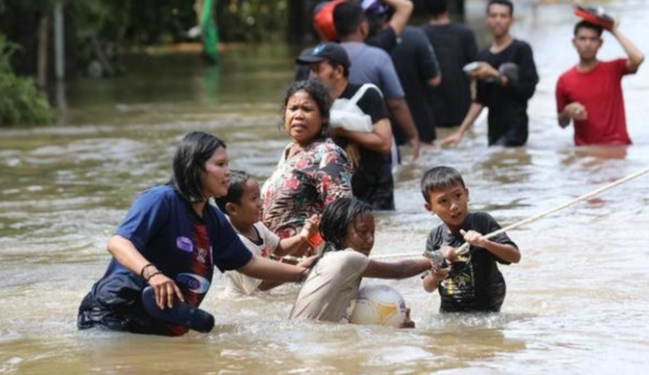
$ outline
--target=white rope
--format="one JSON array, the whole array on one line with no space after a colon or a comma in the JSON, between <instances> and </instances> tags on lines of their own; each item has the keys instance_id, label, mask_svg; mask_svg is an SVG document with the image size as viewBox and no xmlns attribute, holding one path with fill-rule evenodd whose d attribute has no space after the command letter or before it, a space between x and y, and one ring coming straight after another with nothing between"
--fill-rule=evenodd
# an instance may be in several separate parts
<instances>
[{"instance_id":1,"label":"white rope","mask_svg":"<svg viewBox=\"0 0 649 375\"><path fill-rule=\"evenodd\" d=\"M649 172L649 166L628 176L588 193L578 197L566 203L515 223L488 234L481 237L483 239L488 239L510 230L512 230L529 223L536 221L549 215L569 207L575 204L593 197L603 192L627 182ZM408 252L410 253L398 253L373 256L372 259L381 259L401 257L413 257L421 255L421 253ZM461 255L467 252L470 246L471 245L467 242L457 249L457 253Z\"/></svg>"}]
</instances>

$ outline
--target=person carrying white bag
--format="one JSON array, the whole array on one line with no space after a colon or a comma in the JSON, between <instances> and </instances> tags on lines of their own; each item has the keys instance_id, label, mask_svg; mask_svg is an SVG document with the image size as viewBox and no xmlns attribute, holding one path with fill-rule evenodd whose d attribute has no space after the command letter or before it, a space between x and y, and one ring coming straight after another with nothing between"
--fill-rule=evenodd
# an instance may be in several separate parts
<instances>
[{"instance_id":1,"label":"person carrying white bag","mask_svg":"<svg viewBox=\"0 0 649 375\"><path fill-rule=\"evenodd\" d=\"M348 82L349 68L351 64L346 51L338 43L324 43L302 53L296 60L297 64L310 65L310 77L322 83L328 90L331 98L335 100L330 113L330 125L332 129L332 138L347 151L356 166L352 181L353 195L370 204L374 210L394 210L394 184L392 174L390 152L393 136L386 105L381 91L372 84L352 84Z\"/></svg>"}]
</instances>

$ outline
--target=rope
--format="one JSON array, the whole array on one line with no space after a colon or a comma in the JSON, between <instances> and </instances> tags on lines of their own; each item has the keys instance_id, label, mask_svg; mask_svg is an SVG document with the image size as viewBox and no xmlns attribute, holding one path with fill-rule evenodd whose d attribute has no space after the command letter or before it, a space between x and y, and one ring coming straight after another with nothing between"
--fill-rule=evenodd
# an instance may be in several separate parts
<instances>
[{"instance_id":1,"label":"rope","mask_svg":"<svg viewBox=\"0 0 649 375\"><path fill-rule=\"evenodd\" d=\"M649 172L649 166L628 176L615 181L614 182L588 193L578 197L568 202L561 205L525 219L505 227L481 237L483 239L488 239L503 233L517 228L524 225L538 220L551 214L562 210L582 201L586 200L603 192L627 182ZM374 256L373 259L380 259L402 257L412 257L420 255L422 254L410 252L408 253L398 253ZM470 246L471 245L467 242L457 249L457 254L461 255L467 253Z\"/></svg>"}]
</instances>

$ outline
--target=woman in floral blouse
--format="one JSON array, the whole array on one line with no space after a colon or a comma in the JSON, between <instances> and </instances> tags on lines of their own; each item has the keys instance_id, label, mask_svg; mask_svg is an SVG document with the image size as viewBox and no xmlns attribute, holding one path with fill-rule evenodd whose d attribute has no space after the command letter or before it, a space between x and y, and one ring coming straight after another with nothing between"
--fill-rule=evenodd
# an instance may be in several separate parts
<instances>
[{"instance_id":1,"label":"woman in floral blouse","mask_svg":"<svg viewBox=\"0 0 649 375\"><path fill-rule=\"evenodd\" d=\"M299 233L307 218L321 213L325 206L339 198L352 196L351 187L352 165L344 151L328 137L329 125L329 110L332 103L327 91L320 83L313 81L298 81L289 86L283 107L284 129L292 140L286 147L275 171L264 184L261 194L263 202L262 221L268 228L283 239Z\"/></svg>"}]
</instances>

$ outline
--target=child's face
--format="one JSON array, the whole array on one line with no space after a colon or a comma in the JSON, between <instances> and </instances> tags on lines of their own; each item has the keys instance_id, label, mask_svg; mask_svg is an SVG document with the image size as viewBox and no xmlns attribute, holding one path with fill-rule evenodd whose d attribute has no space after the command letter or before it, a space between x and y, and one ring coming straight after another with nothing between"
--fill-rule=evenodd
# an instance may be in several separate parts
<instances>
[{"instance_id":1,"label":"child's face","mask_svg":"<svg viewBox=\"0 0 649 375\"><path fill-rule=\"evenodd\" d=\"M356 216L353 223L348 227L345 245L353 249L358 252L369 255L373 247L374 243L375 226L373 214L369 211L366 211L361 214Z\"/></svg>"},{"instance_id":2,"label":"child's face","mask_svg":"<svg viewBox=\"0 0 649 375\"><path fill-rule=\"evenodd\" d=\"M457 183L446 188L432 190L428 192L428 202L424 205L428 211L437 215L451 229L461 227L466 218L468 208L469 194L468 190L461 183Z\"/></svg>"},{"instance_id":3,"label":"child's face","mask_svg":"<svg viewBox=\"0 0 649 375\"><path fill-rule=\"evenodd\" d=\"M249 178L244 185L243 194L239 202L233 205L233 210L230 211L230 217L241 223L251 225L260 221L261 209L262 204L261 203L259 184L254 179Z\"/></svg>"}]
</instances>

